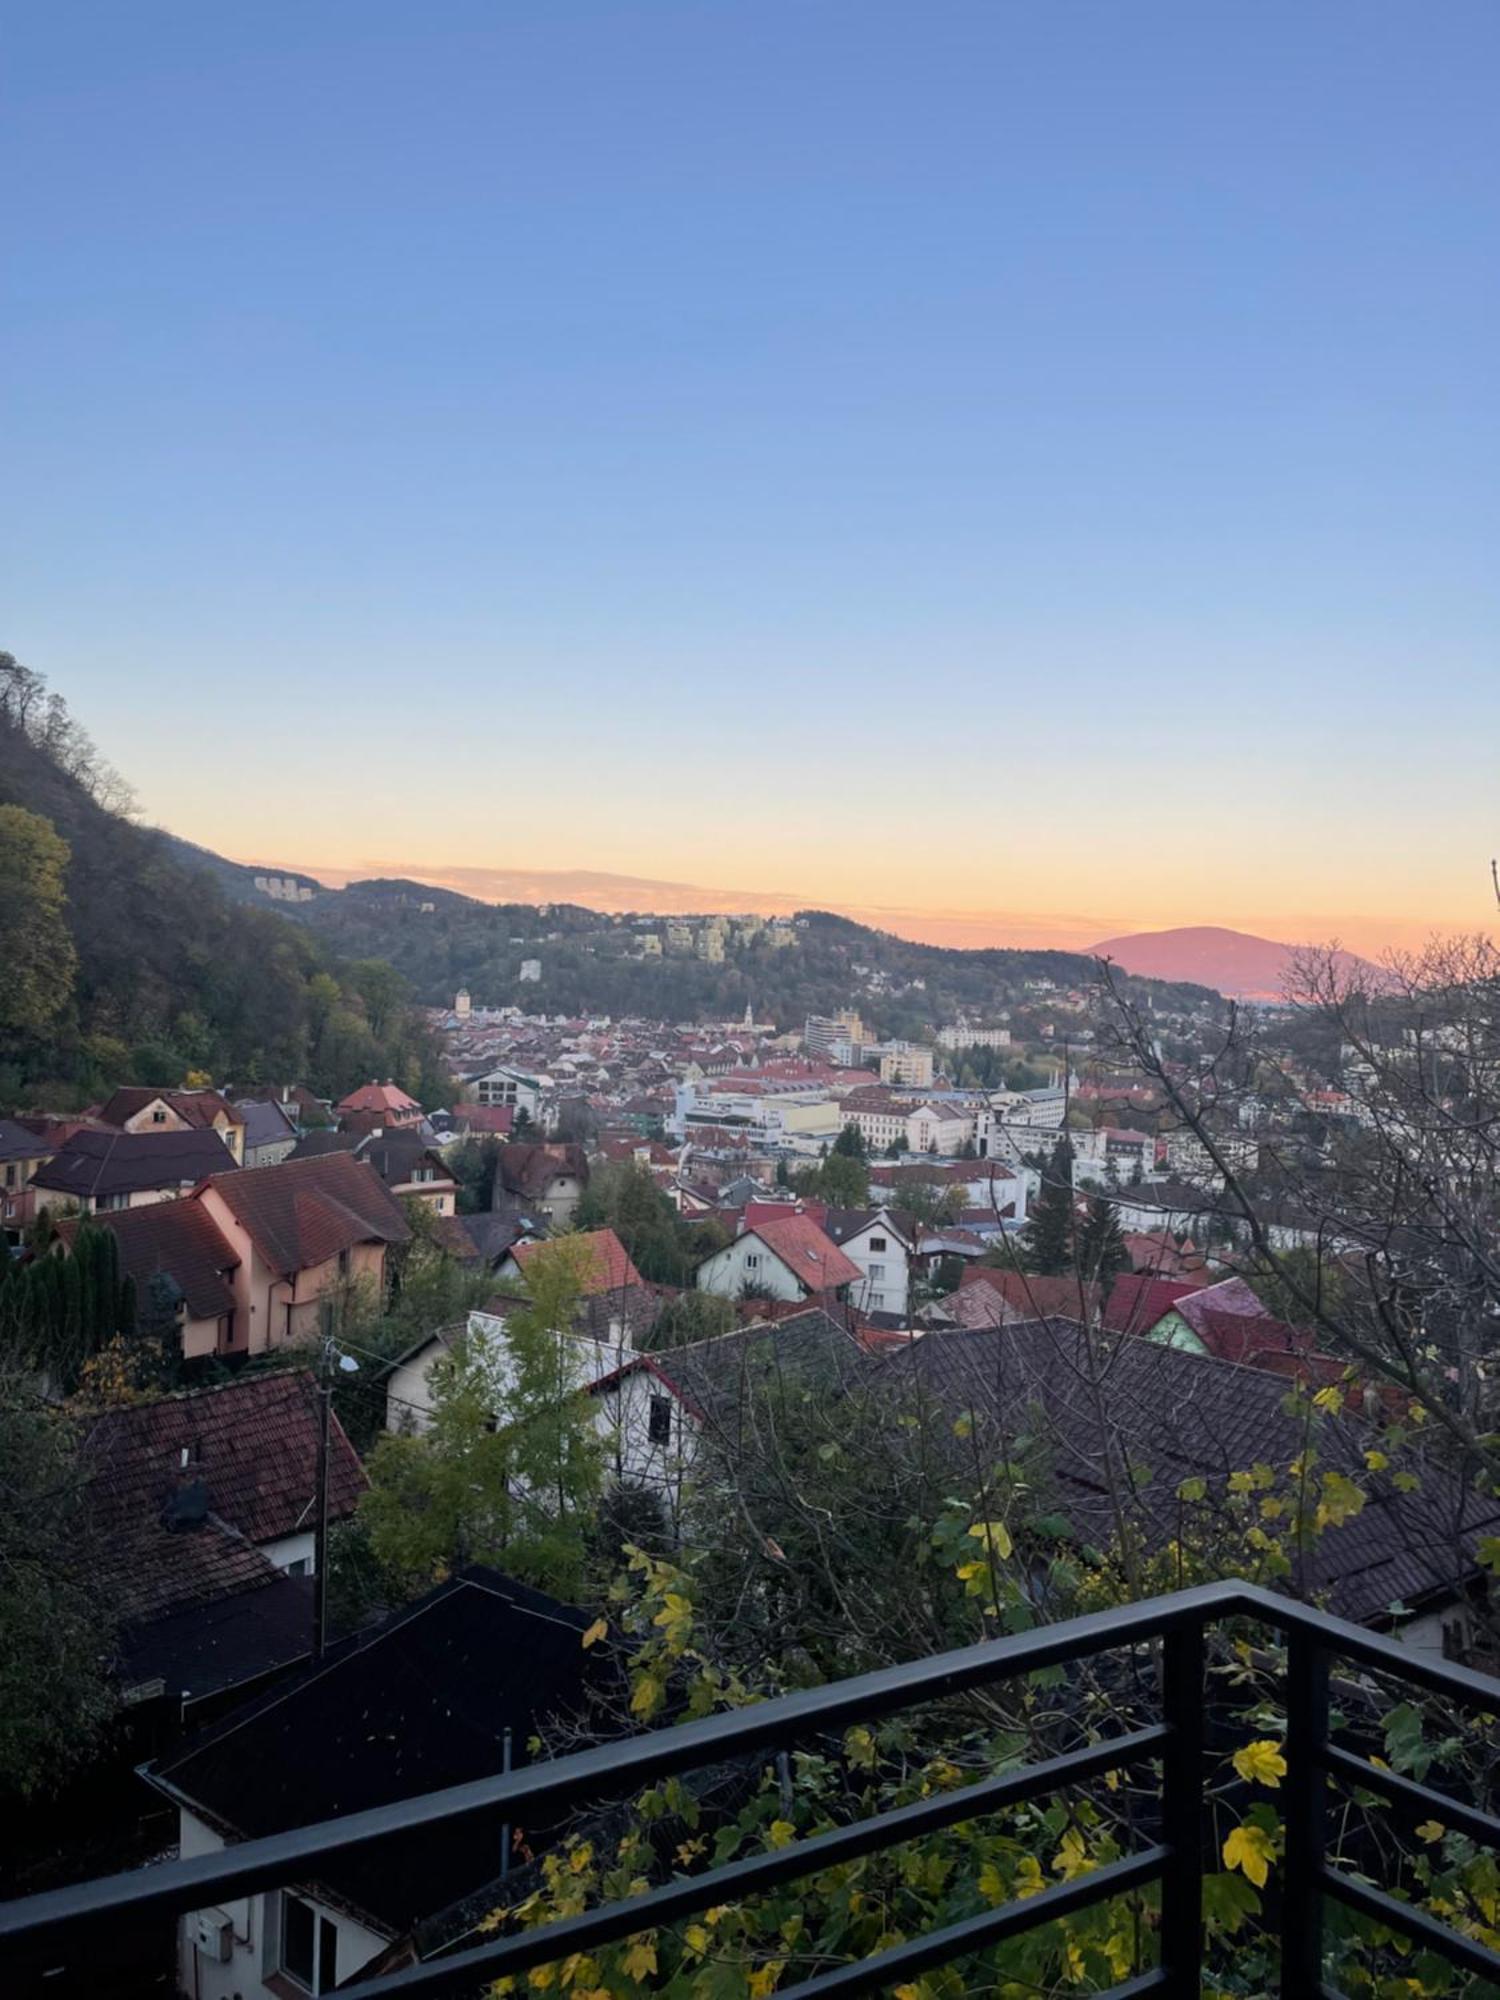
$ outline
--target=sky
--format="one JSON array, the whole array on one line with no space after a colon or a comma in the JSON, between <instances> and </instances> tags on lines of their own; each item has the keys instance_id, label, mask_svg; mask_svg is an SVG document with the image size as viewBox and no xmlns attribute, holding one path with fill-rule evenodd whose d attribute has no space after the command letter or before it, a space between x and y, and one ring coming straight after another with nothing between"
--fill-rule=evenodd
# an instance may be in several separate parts
<instances>
[{"instance_id":1,"label":"sky","mask_svg":"<svg viewBox=\"0 0 1500 2000\"><path fill-rule=\"evenodd\" d=\"M1206 922L1369 949L1491 919L1500 713L1500 121L1500 10L1491 1L913 0L368 1L223 7L192 0L12 0L0 46L0 184L4 189L0 642L59 687L156 822L236 857L347 875L404 872L478 888L619 876L626 907L718 895L845 907L950 942L1089 942L1130 929Z\"/></svg>"}]
</instances>

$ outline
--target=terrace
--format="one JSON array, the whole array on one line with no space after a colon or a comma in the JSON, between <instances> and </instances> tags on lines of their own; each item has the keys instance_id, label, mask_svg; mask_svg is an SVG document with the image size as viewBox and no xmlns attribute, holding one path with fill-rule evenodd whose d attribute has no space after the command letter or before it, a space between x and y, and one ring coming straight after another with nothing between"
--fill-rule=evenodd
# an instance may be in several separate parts
<instances>
[{"instance_id":1,"label":"terrace","mask_svg":"<svg viewBox=\"0 0 1500 2000\"><path fill-rule=\"evenodd\" d=\"M1296 2000L1343 2000L1325 1962L1324 1914L1337 1902L1387 1936L1447 1962L1458 1978L1500 1983L1500 1954L1329 1855L1330 1808L1339 1788L1373 1794L1402 1827L1437 1820L1484 1848L1500 1846L1500 1817L1385 1767L1339 1742L1340 1717L1330 1711L1330 1678L1364 1674L1436 1695L1449 1712L1500 1707L1500 1683L1252 1586L1232 1582L1194 1588L623 1740L521 1770L233 1847L0 1905L0 1984L91 1953L112 1932L313 1877L330 1858L465 1821L486 1841L499 1823L532 1824L592 1801L622 1799L656 1780L737 1759L761 1759L923 1705L981 1691L1038 1671L1121 1654L1156 1666L1157 1717L1109 1738L778 1847L667 1881L625 1901L601 1904L536 1929L489 1935L441 1957L340 1986L348 2000L482 1993L491 1982L769 1891L803 1877L1126 1769L1157 1768L1146 1839L1113 1863L777 1989L782 2000L878 1993L961 1961L982 1990L986 1953L1040 1925L1149 1886L1160 1892L1159 1919L1143 1928L1139 1970L1108 1990L1107 2000L1157 1994L1185 2000L1202 1992L1204 1858L1211 1847L1206 1799L1206 1668L1213 1637L1254 1627L1284 1647L1285 1781L1276 1794L1286 1839L1270 1913L1279 1939L1279 1992Z\"/></svg>"}]
</instances>

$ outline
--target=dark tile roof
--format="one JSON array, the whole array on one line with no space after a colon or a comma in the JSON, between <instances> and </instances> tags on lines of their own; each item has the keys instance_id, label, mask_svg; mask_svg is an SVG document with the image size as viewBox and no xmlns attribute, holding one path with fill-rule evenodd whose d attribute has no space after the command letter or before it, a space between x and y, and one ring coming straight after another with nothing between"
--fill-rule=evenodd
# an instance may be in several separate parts
<instances>
[{"instance_id":1,"label":"dark tile roof","mask_svg":"<svg viewBox=\"0 0 1500 2000\"><path fill-rule=\"evenodd\" d=\"M12 1118L0 1118L0 1163L18 1160L39 1159L51 1150L50 1144L38 1138L37 1134Z\"/></svg>"},{"instance_id":2,"label":"dark tile roof","mask_svg":"<svg viewBox=\"0 0 1500 2000\"><path fill-rule=\"evenodd\" d=\"M354 1153L360 1142L360 1135L354 1131L316 1130L301 1135L289 1157L293 1160L324 1157L337 1153Z\"/></svg>"},{"instance_id":3,"label":"dark tile roof","mask_svg":"<svg viewBox=\"0 0 1500 2000\"><path fill-rule=\"evenodd\" d=\"M35 1186L81 1198L101 1198L120 1193L146 1192L167 1187L188 1187L213 1174L228 1177L238 1170L232 1154L215 1131L192 1129L183 1131L133 1133L87 1130L77 1131L33 1177Z\"/></svg>"},{"instance_id":4,"label":"dark tile roof","mask_svg":"<svg viewBox=\"0 0 1500 2000\"><path fill-rule=\"evenodd\" d=\"M296 1139L296 1127L278 1102L246 1099L237 1102L236 1107L244 1122L244 1144L247 1155L250 1151Z\"/></svg>"},{"instance_id":5,"label":"dark tile roof","mask_svg":"<svg viewBox=\"0 0 1500 2000\"><path fill-rule=\"evenodd\" d=\"M211 1090L181 1090L159 1089L148 1086L125 1086L117 1089L100 1108L98 1115L103 1124L120 1127L149 1105L159 1100L168 1106L192 1128L211 1128L216 1114L225 1114L234 1122L243 1122L242 1114L218 1093Z\"/></svg>"},{"instance_id":6,"label":"dark tile roof","mask_svg":"<svg viewBox=\"0 0 1500 2000\"><path fill-rule=\"evenodd\" d=\"M440 1179L452 1180L452 1176L440 1154L416 1131L386 1132L361 1140L357 1147L357 1157L371 1166L388 1188L410 1184L419 1165L429 1166Z\"/></svg>"},{"instance_id":7,"label":"dark tile roof","mask_svg":"<svg viewBox=\"0 0 1500 2000\"><path fill-rule=\"evenodd\" d=\"M1062 1510L1080 1539L1111 1540L1110 1466L1117 1484L1125 1461L1150 1467L1151 1478L1134 1486L1129 1504L1149 1546L1163 1548L1179 1531L1177 1487L1195 1475L1221 1494L1228 1475L1265 1462L1282 1474L1304 1447L1304 1423L1284 1406L1289 1384L1281 1375L1185 1352L1132 1335L1089 1334L1075 1322L1054 1318L979 1332L933 1332L879 1364L896 1380L919 1380L955 1413L966 1411L1012 1437L1022 1432L1043 1439ZM1450 1593L1473 1571L1475 1541L1500 1526L1500 1502L1483 1500L1430 1456L1409 1446L1380 1473L1366 1471L1364 1452L1383 1440L1378 1427L1344 1411L1319 1421L1319 1468L1353 1476L1369 1496L1362 1512L1320 1537L1295 1582L1299 1592L1326 1594L1332 1610L1360 1622L1380 1621L1394 1605ZM1391 1483L1392 1472L1417 1470L1419 1490L1404 1494Z\"/></svg>"},{"instance_id":8,"label":"dark tile roof","mask_svg":"<svg viewBox=\"0 0 1500 2000\"><path fill-rule=\"evenodd\" d=\"M579 1643L588 1616L493 1571L475 1567L260 1700L241 1708L152 1769L151 1780L226 1833L254 1837L392 1802L495 1773L503 1767L505 1729L511 1729L515 1765L526 1762L528 1740L545 1716L579 1706L591 1657ZM331 1865L319 1877L335 1896L395 1935L498 1874L498 1828L464 1825L427 1831L409 1844L396 1839Z\"/></svg>"},{"instance_id":9,"label":"dark tile roof","mask_svg":"<svg viewBox=\"0 0 1500 2000\"><path fill-rule=\"evenodd\" d=\"M410 1230L401 1207L372 1170L345 1152L320 1158L285 1161L275 1165L214 1176L210 1185L246 1230L271 1268L284 1273L310 1268L361 1242L376 1240L389 1244L408 1241Z\"/></svg>"},{"instance_id":10,"label":"dark tile roof","mask_svg":"<svg viewBox=\"0 0 1500 2000\"><path fill-rule=\"evenodd\" d=\"M512 1142L504 1146L498 1154L497 1179L505 1191L525 1200L538 1200L553 1181L562 1176L575 1177L586 1184L589 1177L587 1158L582 1148L571 1144L520 1144Z\"/></svg>"},{"instance_id":11,"label":"dark tile roof","mask_svg":"<svg viewBox=\"0 0 1500 2000\"><path fill-rule=\"evenodd\" d=\"M862 1356L854 1334L821 1308L798 1310L778 1319L760 1319L726 1334L643 1357L697 1416L728 1442L733 1442L746 1409L745 1396L759 1385L795 1374L799 1380L834 1395L859 1376Z\"/></svg>"},{"instance_id":12,"label":"dark tile roof","mask_svg":"<svg viewBox=\"0 0 1500 2000\"><path fill-rule=\"evenodd\" d=\"M314 1579L310 1576L290 1577L277 1572L261 1585L211 1602L186 1606L126 1631L116 1672L123 1687L161 1679L166 1693L197 1700L238 1687L308 1658L312 1648Z\"/></svg>"},{"instance_id":13,"label":"dark tile roof","mask_svg":"<svg viewBox=\"0 0 1500 2000\"><path fill-rule=\"evenodd\" d=\"M217 1318L234 1310L234 1294L225 1275L241 1262L199 1202L185 1198L155 1203L127 1211L106 1212L90 1219L90 1226L108 1228L117 1240L121 1272L135 1280L138 1308L144 1311L152 1278L160 1272L172 1280L183 1297L189 1317L199 1319ZM69 1241L76 1234L77 1224L65 1222L59 1232Z\"/></svg>"},{"instance_id":14,"label":"dark tile roof","mask_svg":"<svg viewBox=\"0 0 1500 2000\"><path fill-rule=\"evenodd\" d=\"M110 1570L128 1621L148 1619L186 1603L207 1601L260 1585L276 1574L256 1545L304 1531L312 1525L318 1438L317 1390L311 1374L299 1371L251 1375L226 1385L110 1410L86 1422L79 1461L89 1484L90 1509L107 1545ZM352 1512L367 1483L359 1461L335 1416L330 1429L330 1516L338 1520ZM200 1525L169 1526L169 1515L178 1506L199 1518Z\"/></svg>"}]
</instances>

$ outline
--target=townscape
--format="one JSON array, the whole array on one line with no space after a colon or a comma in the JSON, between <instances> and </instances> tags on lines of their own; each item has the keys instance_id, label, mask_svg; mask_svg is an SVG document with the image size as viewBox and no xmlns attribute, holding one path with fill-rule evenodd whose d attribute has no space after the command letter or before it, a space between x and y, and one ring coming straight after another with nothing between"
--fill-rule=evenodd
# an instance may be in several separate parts
<instances>
[{"instance_id":1,"label":"townscape","mask_svg":"<svg viewBox=\"0 0 1500 2000\"><path fill-rule=\"evenodd\" d=\"M1486 1252L1455 1264L1464 1226L1488 1222L1494 1179L1473 1199L1474 1109L1495 1103L1490 961L1435 960L1373 981L1311 956L1287 1002L1246 1008L1076 959L1069 982L1017 961L979 1017L866 968L833 1013L690 1021L547 1014L529 1003L545 962L523 958L505 989L420 1006L368 965L311 976L380 1000L406 1069L328 1090L326 1052L300 1073L185 1065L163 1043L87 1040L91 947L46 888L67 847L51 819L15 802L0 817L33 891L12 948L51 977L14 992L12 1104L0 1123L6 1261L0 1270L11 1563L45 1516L43 1570L9 1587L3 1782L17 1800L5 1856L18 1892L172 1853L201 1856L361 1804L385 1805L686 1710L685 1665L701 1661L711 1702L896 1661L1185 1578L1251 1573L1434 1657L1487 1666L1496 1656L1486 1581L1500 1549L1500 1493L1464 1465L1491 1420ZM603 1830L586 1821L332 1867L114 1939L110 1990L240 1996L314 1990L453 1951L491 1909L538 1911ZM74 724L11 662L6 715L13 793L63 797L87 905L93 820L112 811ZM678 920L631 949L795 963L815 918ZM93 1991L94 1959L34 1962L48 1992ZM1407 1192L1421 1162L1442 1162L1448 1192ZM150 848L155 877L193 865ZM224 901L223 925L265 924Z\"/></svg>"},{"instance_id":2,"label":"townscape","mask_svg":"<svg viewBox=\"0 0 1500 2000\"><path fill-rule=\"evenodd\" d=\"M1496 1L1202 0L336 0L18 0L0 30L7 285L0 659L0 2000L1500 2000L1500 895Z\"/></svg>"}]
</instances>

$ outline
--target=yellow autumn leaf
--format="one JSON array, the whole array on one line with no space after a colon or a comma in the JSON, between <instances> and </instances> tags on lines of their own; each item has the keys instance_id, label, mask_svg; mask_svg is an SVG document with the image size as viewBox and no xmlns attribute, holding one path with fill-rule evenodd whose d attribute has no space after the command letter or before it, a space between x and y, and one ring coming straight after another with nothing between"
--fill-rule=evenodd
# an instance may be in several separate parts
<instances>
[{"instance_id":1,"label":"yellow autumn leaf","mask_svg":"<svg viewBox=\"0 0 1500 2000\"><path fill-rule=\"evenodd\" d=\"M1274 1847L1270 1836L1261 1828L1252 1824L1244 1824L1232 1830L1222 1846L1222 1857L1227 1869L1240 1869L1256 1887L1263 1887L1267 1882L1270 1865L1274 1857Z\"/></svg>"},{"instance_id":2,"label":"yellow autumn leaf","mask_svg":"<svg viewBox=\"0 0 1500 2000\"><path fill-rule=\"evenodd\" d=\"M1047 1885L1039 1863L1034 1856L1024 1855L1018 1863L1014 1887L1017 1898L1023 1900L1041 1892Z\"/></svg>"},{"instance_id":3,"label":"yellow autumn leaf","mask_svg":"<svg viewBox=\"0 0 1500 2000\"><path fill-rule=\"evenodd\" d=\"M1287 1772L1287 1765L1279 1743L1269 1739L1259 1739L1249 1743L1233 1753L1232 1761L1237 1774L1247 1782L1260 1784L1276 1789Z\"/></svg>"},{"instance_id":4,"label":"yellow autumn leaf","mask_svg":"<svg viewBox=\"0 0 1500 2000\"><path fill-rule=\"evenodd\" d=\"M1013 1548L1012 1538L1005 1524L999 1520L973 1523L968 1530L969 1536L981 1540L1002 1560L1010 1556Z\"/></svg>"},{"instance_id":5,"label":"yellow autumn leaf","mask_svg":"<svg viewBox=\"0 0 1500 2000\"><path fill-rule=\"evenodd\" d=\"M1446 1830L1443 1824L1433 1820L1428 1820L1416 1826L1415 1831L1418 1837L1429 1844L1434 1843L1443 1838Z\"/></svg>"},{"instance_id":6,"label":"yellow autumn leaf","mask_svg":"<svg viewBox=\"0 0 1500 2000\"><path fill-rule=\"evenodd\" d=\"M1080 1875L1091 1871L1097 1865L1088 1854L1082 1834L1071 1828L1063 1836L1060 1848L1052 1863L1053 1871L1061 1875L1064 1880L1071 1880Z\"/></svg>"},{"instance_id":7,"label":"yellow autumn leaf","mask_svg":"<svg viewBox=\"0 0 1500 2000\"><path fill-rule=\"evenodd\" d=\"M569 1861L572 1872L581 1873L589 1867L593 1858L593 1849L591 1843L582 1843L569 1851Z\"/></svg>"},{"instance_id":8,"label":"yellow autumn leaf","mask_svg":"<svg viewBox=\"0 0 1500 2000\"><path fill-rule=\"evenodd\" d=\"M1329 1385L1316 1393L1312 1399L1315 1406L1326 1412L1336 1412L1341 1408L1344 1401L1343 1391L1337 1386Z\"/></svg>"},{"instance_id":9,"label":"yellow autumn leaf","mask_svg":"<svg viewBox=\"0 0 1500 2000\"><path fill-rule=\"evenodd\" d=\"M985 1862L980 1871L977 1885L980 1894L993 1908L1002 1905L1010 1898L1003 1876L995 1862L991 1860Z\"/></svg>"},{"instance_id":10,"label":"yellow autumn leaf","mask_svg":"<svg viewBox=\"0 0 1500 2000\"><path fill-rule=\"evenodd\" d=\"M1385 1470L1389 1462L1387 1455L1383 1452L1374 1448L1366 1450L1364 1455L1365 1463L1368 1470L1373 1471Z\"/></svg>"},{"instance_id":11,"label":"yellow autumn leaf","mask_svg":"<svg viewBox=\"0 0 1500 2000\"><path fill-rule=\"evenodd\" d=\"M767 1831L768 1844L773 1848L784 1848L795 1840L795 1827L791 1823L780 1818L771 1823Z\"/></svg>"},{"instance_id":12,"label":"yellow autumn leaf","mask_svg":"<svg viewBox=\"0 0 1500 2000\"><path fill-rule=\"evenodd\" d=\"M634 1940L622 1956L621 1967L630 1978L640 1980L654 1974L657 1969L657 1956L653 1939L649 1936Z\"/></svg>"},{"instance_id":13,"label":"yellow autumn leaf","mask_svg":"<svg viewBox=\"0 0 1500 2000\"><path fill-rule=\"evenodd\" d=\"M601 1616L594 1621L582 1635L581 1643L584 1649L589 1649L608 1634L608 1620Z\"/></svg>"},{"instance_id":14,"label":"yellow autumn leaf","mask_svg":"<svg viewBox=\"0 0 1500 2000\"><path fill-rule=\"evenodd\" d=\"M751 2000L762 2000L773 1991L784 1967L785 1961L770 1961L750 1973L747 1980L747 1992Z\"/></svg>"},{"instance_id":15,"label":"yellow autumn leaf","mask_svg":"<svg viewBox=\"0 0 1500 2000\"><path fill-rule=\"evenodd\" d=\"M686 1927L683 1933L683 1942L691 1953L700 1957L706 1953L711 1941L709 1931L702 1924L691 1924Z\"/></svg>"}]
</instances>

